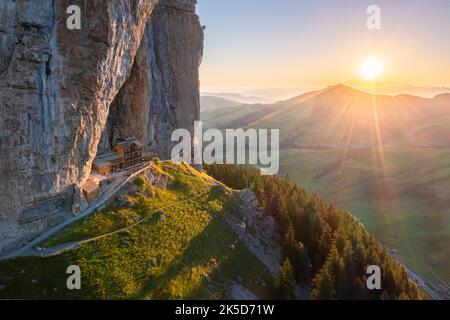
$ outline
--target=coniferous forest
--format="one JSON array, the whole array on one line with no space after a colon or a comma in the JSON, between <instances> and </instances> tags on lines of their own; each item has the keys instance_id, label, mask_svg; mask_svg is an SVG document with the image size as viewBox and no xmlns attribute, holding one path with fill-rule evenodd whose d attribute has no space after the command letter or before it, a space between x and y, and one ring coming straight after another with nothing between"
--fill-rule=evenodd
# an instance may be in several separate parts
<instances>
[{"instance_id":1,"label":"coniferous forest","mask_svg":"<svg viewBox=\"0 0 450 320\"><path fill-rule=\"evenodd\" d=\"M245 166L213 164L204 166L209 174L233 189L251 188L255 193L266 214L273 216L278 223L284 259L279 277L275 282L275 294L278 299L294 299L296 284L309 290L310 299L423 299L424 295L413 281L409 279L404 268L391 257L387 253L378 241L366 231L363 225L349 213L325 202L315 193L310 194L294 183L290 181L288 177L262 176L259 170ZM369 290L366 284L368 275L366 270L369 265L379 266L381 271L381 289Z\"/></svg>"}]
</instances>

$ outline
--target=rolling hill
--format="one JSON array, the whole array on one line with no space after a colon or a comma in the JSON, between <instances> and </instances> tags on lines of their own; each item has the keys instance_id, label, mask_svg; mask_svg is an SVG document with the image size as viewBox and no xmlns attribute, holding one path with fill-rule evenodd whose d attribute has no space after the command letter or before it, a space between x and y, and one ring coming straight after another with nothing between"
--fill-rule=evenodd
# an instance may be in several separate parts
<instances>
[{"instance_id":1,"label":"rolling hill","mask_svg":"<svg viewBox=\"0 0 450 320\"><path fill-rule=\"evenodd\" d=\"M268 103L272 101L258 96L254 96L239 94L240 93L213 92L201 92L201 96L204 97L214 97L233 101L237 102L240 104L249 104L264 103Z\"/></svg>"},{"instance_id":2,"label":"rolling hill","mask_svg":"<svg viewBox=\"0 0 450 320\"><path fill-rule=\"evenodd\" d=\"M231 100L219 97L213 96L201 96L200 99L200 106L201 112L219 110L225 108L234 107L240 105L242 103Z\"/></svg>"},{"instance_id":3,"label":"rolling hill","mask_svg":"<svg viewBox=\"0 0 450 320\"><path fill-rule=\"evenodd\" d=\"M342 85L336 85L320 91L310 92L288 100L273 104L252 106L241 106L213 112L205 112L202 116L208 127L226 128L247 127L283 128L280 133L282 146L287 147L317 148L350 147L350 148L382 146L437 147L450 146L450 135L445 132L446 125L450 124L450 94L442 94L431 99L405 95L394 96L373 95Z\"/></svg>"},{"instance_id":4,"label":"rolling hill","mask_svg":"<svg viewBox=\"0 0 450 320\"><path fill-rule=\"evenodd\" d=\"M371 89L367 87L361 90L374 94L386 94L394 96L400 94L405 94L423 97L432 98L438 95L445 93L450 93L450 87L422 86L418 86L406 85L404 86L395 86L379 87Z\"/></svg>"},{"instance_id":5,"label":"rolling hill","mask_svg":"<svg viewBox=\"0 0 450 320\"><path fill-rule=\"evenodd\" d=\"M407 95L390 96L384 95L373 95L342 85L338 85L308 93L274 104L236 107L202 114L205 127L226 128L280 128L280 174L287 175L309 191L313 191L332 203L349 210L363 222L365 226L390 248L392 252L411 268L439 286L449 286L438 279L450 280L450 208L450 94L442 94L429 99Z\"/></svg>"}]
</instances>

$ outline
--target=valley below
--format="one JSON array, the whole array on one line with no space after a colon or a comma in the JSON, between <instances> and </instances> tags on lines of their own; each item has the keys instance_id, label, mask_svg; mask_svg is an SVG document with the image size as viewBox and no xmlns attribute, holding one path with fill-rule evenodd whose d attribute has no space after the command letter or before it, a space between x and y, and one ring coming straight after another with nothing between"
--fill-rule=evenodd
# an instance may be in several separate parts
<instances>
[{"instance_id":1,"label":"valley below","mask_svg":"<svg viewBox=\"0 0 450 320\"><path fill-rule=\"evenodd\" d=\"M450 243L450 218L449 206L450 174L449 169L450 149L426 149L390 148L384 149L384 167L373 166L378 150L360 148L356 149L310 149L285 149L280 152L280 174L289 176L292 180L301 185L311 192L315 192L328 201L351 212L355 216L384 244L394 249L392 251L405 264L431 281L441 282L436 276L435 272L446 282L450 281L450 256L448 250Z\"/></svg>"}]
</instances>

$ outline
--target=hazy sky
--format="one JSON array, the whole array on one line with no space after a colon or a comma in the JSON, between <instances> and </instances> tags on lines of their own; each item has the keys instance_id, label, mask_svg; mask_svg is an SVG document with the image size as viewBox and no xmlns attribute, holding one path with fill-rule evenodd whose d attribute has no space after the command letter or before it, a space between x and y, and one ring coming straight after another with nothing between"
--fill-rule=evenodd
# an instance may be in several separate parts
<instances>
[{"instance_id":1,"label":"hazy sky","mask_svg":"<svg viewBox=\"0 0 450 320\"><path fill-rule=\"evenodd\" d=\"M385 73L377 80L379 85L395 86L405 84L450 86L450 0L313 0L199 0L198 10L202 23L207 25L204 56L201 72L202 90L237 90L267 88L305 88L322 87L338 83L360 86L368 85L358 73L359 66L366 57L375 56L383 60L385 65ZM368 30L366 23L368 16L365 9L374 3L381 8L381 30Z\"/></svg>"}]
</instances>

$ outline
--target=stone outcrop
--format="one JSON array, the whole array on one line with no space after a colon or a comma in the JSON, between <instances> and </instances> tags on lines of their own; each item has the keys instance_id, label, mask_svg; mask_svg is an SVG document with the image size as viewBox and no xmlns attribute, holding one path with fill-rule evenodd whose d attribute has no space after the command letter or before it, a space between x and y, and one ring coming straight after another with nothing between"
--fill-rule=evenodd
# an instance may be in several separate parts
<instances>
[{"instance_id":1,"label":"stone outcrop","mask_svg":"<svg viewBox=\"0 0 450 320\"><path fill-rule=\"evenodd\" d=\"M233 212L229 212L225 213L224 218L227 223L234 232L247 247L259 260L275 278L279 275L280 267L282 260L282 255L280 243L280 235L278 231L278 224L271 216L265 214L263 208L260 207L259 202L254 192L248 189L237 192L238 208Z\"/></svg>"},{"instance_id":2,"label":"stone outcrop","mask_svg":"<svg viewBox=\"0 0 450 320\"><path fill-rule=\"evenodd\" d=\"M136 135L164 156L168 134L165 129L180 126L189 127L198 116L198 69L202 48L203 35L195 10L195 0L150 0L1 0L0 5L0 244L0 252L7 252L22 245L50 226L67 218L71 213L75 200L81 202L78 187L89 174L92 161L99 149L107 145L103 141L113 136L108 133L121 128L115 135L130 134ZM67 7L75 4L81 8L81 30L70 30L66 27Z\"/></svg>"}]
</instances>

